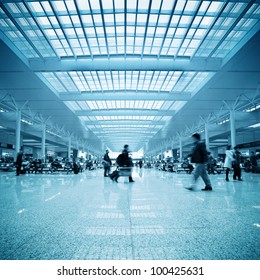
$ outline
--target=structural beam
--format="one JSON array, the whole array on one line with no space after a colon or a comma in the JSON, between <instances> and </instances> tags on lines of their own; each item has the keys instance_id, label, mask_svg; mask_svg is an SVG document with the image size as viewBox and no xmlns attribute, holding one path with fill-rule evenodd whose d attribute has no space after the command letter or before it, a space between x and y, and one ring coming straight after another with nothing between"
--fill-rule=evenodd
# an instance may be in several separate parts
<instances>
[{"instance_id":1,"label":"structural beam","mask_svg":"<svg viewBox=\"0 0 260 280\"><path fill-rule=\"evenodd\" d=\"M16 114L16 142L15 149L16 155L18 154L20 150L21 134L21 110L19 109L17 109Z\"/></svg>"},{"instance_id":2,"label":"structural beam","mask_svg":"<svg viewBox=\"0 0 260 280\"><path fill-rule=\"evenodd\" d=\"M129 109L123 110L118 110L115 109L111 110L85 110L75 111L75 114L78 116L173 116L175 115L175 111L161 110L151 110L147 109L141 110L133 110Z\"/></svg>"},{"instance_id":3,"label":"structural beam","mask_svg":"<svg viewBox=\"0 0 260 280\"><path fill-rule=\"evenodd\" d=\"M46 141L46 123L43 123L42 126L42 132L41 147L41 156L43 161L45 162L46 157L45 153Z\"/></svg>"},{"instance_id":4,"label":"structural beam","mask_svg":"<svg viewBox=\"0 0 260 280\"><path fill-rule=\"evenodd\" d=\"M235 110L230 110L230 124L231 140L231 146L234 148L236 145L236 136L235 121Z\"/></svg>"},{"instance_id":5,"label":"structural beam","mask_svg":"<svg viewBox=\"0 0 260 280\"><path fill-rule=\"evenodd\" d=\"M126 120L100 120L98 121L85 121L83 122L85 126L92 125L130 125L135 126L143 125L160 126L164 126L166 122L162 121L154 121L146 120L148 121L142 120L130 120L132 121ZM146 128L147 127L143 128L146 129Z\"/></svg>"},{"instance_id":6,"label":"structural beam","mask_svg":"<svg viewBox=\"0 0 260 280\"><path fill-rule=\"evenodd\" d=\"M161 101L188 101L192 98L190 94L184 94L164 92L153 91L146 92L148 91L138 91L138 93L135 91L124 91L109 91L101 92L99 91L91 93L91 92L85 93L87 92L69 93L63 93L59 95L60 99L63 101L99 101L99 100L103 101L108 100L143 100L148 101L152 100Z\"/></svg>"},{"instance_id":7,"label":"structural beam","mask_svg":"<svg viewBox=\"0 0 260 280\"><path fill-rule=\"evenodd\" d=\"M183 146L182 137L180 137L179 140L179 156L181 162L183 158Z\"/></svg>"},{"instance_id":8,"label":"structural beam","mask_svg":"<svg viewBox=\"0 0 260 280\"><path fill-rule=\"evenodd\" d=\"M72 140L70 136L68 139L68 159L70 159L71 152Z\"/></svg>"},{"instance_id":9,"label":"structural beam","mask_svg":"<svg viewBox=\"0 0 260 280\"><path fill-rule=\"evenodd\" d=\"M221 69L222 63L222 59L218 58L193 58L191 61L189 57L182 57L178 58L160 56L160 57L148 55L144 55L143 58L139 55L117 55L113 56L108 57L100 57L92 59L92 58L88 56L75 58L74 57L62 58L47 58L43 60L38 58L33 58L29 60L30 70L38 72L72 71L146 71L205 71L209 72L211 71L215 72Z\"/></svg>"},{"instance_id":10,"label":"structural beam","mask_svg":"<svg viewBox=\"0 0 260 280\"><path fill-rule=\"evenodd\" d=\"M207 122L206 122L204 126L205 136L205 138L206 148L209 149L209 130L208 126L209 126Z\"/></svg>"}]
</instances>

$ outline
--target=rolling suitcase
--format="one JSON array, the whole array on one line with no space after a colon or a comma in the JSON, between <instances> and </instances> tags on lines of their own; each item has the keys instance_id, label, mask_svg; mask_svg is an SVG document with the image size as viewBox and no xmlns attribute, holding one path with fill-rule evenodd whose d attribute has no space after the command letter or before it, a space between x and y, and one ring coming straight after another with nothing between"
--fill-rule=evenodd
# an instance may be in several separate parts
<instances>
[{"instance_id":1,"label":"rolling suitcase","mask_svg":"<svg viewBox=\"0 0 260 280\"><path fill-rule=\"evenodd\" d=\"M112 180L117 177L118 177L119 173L119 171L118 170L114 170L109 176Z\"/></svg>"}]
</instances>

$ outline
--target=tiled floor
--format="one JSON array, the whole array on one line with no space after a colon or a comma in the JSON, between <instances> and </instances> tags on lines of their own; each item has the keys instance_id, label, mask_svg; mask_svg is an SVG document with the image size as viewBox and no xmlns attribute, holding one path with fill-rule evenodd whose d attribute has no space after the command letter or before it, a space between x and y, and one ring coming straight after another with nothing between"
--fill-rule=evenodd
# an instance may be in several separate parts
<instances>
[{"instance_id":1,"label":"tiled floor","mask_svg":"<svg viewBox=\"0 0 260 280\"><path fill-rule=\"evenodd\" d=\"M191 175L168 173L145 169L141 170L136 169L133 175L135 183L131 184L127 182L127 178L119 178L119 184L114 183L108 178L104 178L102 170L88 171L78 175L54 174L56 175L38 174L22 175L18 178L12 173L0 173L0 259L150 259L260 259L260 174L243 174L244 182L224 182L224 175L211 175L212 184L214 188L214 192L202 192L203 182L199 181L197 191L189 191L184 188L190 184Z\"/></svg>"}]
</instances>

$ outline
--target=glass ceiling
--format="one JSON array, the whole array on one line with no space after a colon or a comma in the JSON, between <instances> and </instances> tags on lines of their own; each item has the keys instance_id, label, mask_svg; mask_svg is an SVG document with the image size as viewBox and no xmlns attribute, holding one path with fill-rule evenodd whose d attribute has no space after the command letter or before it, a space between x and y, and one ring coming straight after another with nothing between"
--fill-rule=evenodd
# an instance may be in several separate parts
<instances>
[{"instance_id":1,"label":"glass ceiling","mask_svg":"<svg viewBox=\"0 0 260 280\"><path fill-rule=\"evenodd\" d=\"M228 1L197 1L169 0L165 1L159 0L128 0L124 1L116 0L75 0L59 1L12 1L3 4L0 10L0 28L4 33L24 54L28 58L38 57L97 56L104 56L132 54L144 56L149 55L159 56L216 57L224 58L246 35L259 21L260 13L259 4L255 3Z\"/></svg>"},{"instance_id":2,"label":"glass ceiling","mask_svg":"<svg viewBox=\"0 0 260 280\"><path fill-rule=\"evenodd\" d=\"M241 47L240 41L250 39L249 33L259 26L260 6L258 2L246 0L242 1L152 0L95 0L11 1L0 1L0 34L5 40L14 45L29 62L42 60L43 64L54 59L61 62L71 60L76 62L78 58L87 59L88 63L100 58L107 60L107 69L102 71L96 67L87 67L88 71L77 67L38 70L34 72L59 96L65 95L69 98L64 103L78 116L82 123L106 143L117 145L128 143L134 145L146 143L173 118L176 113L186 104L188 100L163 98L145 99L150 95L161 95L173 97L177 94L186 97L195 95L217 71L210 69L182 67L175 69L160 71L155 67L144 71L142 67L122 70L110 69L109 64L110 58L139 59L141 65L145 58L156 60L168 58L178 61L184 58L186 62L201 61L212 59L223 61L227 57L233 55L237 48ZM94 96L85 100L77 96ZM102 95L102 99L94 100L97 94ZM162 110L169 112L168 116L162 115ZM129 98L131 93L135 93L135 97Z\"/></svg>"},{"instance_id":3,"label":"glass ceiling","mask_svg":"<svg viewBox=\"0 0 260 280\"><path fill-rule=\"evenodd\" d=\"M173 92L192 93L201 85L201 81L206 80L213 76L214 72L176 71L81 71L73 71L69 72L38 72L37 74L45 78L59 93L74 92L81 92L88 91L86 92L105 91L126 91L128 90L140 91Z\"/></svg>"}]
</instances>

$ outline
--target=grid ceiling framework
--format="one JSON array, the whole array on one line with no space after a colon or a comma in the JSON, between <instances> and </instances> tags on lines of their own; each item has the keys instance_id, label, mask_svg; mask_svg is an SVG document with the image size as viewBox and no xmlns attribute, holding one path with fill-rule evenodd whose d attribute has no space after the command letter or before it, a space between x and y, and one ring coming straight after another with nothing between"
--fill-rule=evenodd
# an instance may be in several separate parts
<instances>
[{"instance_id":1,"label":"grid ceiling framework","mask_svg":"<svg viewBox=\"0 0 260 280\"><path fill-rule=\"evenodd\" d=\"M123 144L129 143L134 150L139 149L170 121L174 116L189 100L217 71L190 68L186 66L179 69L157 68L146 69L131 67L131 58L135 62L156 60L160 62L166 59L192 61L198 61L208 59L222 61L234 51L242 40L248 40L255 29L259 28L260 8L258 1L205 1L155 0L98 0L16 1L0 1L0 31L22 54L31 63L41 60L46 63L52 59L57 59L61 62L68 60L73 64L67 69L42 69L34 72L60 97L65 96L64 102L81 120L84 125L90 129L112 150L119 150ZM73 66L78 59L86 60L94 69L80 69ZM118 68L111 69L109 61L114 58L118 59ZM120 63L128 60L128 68L123 70ZM97 69L96 61L101 59L103 69Z\"/></svg>"}]
</instances>

